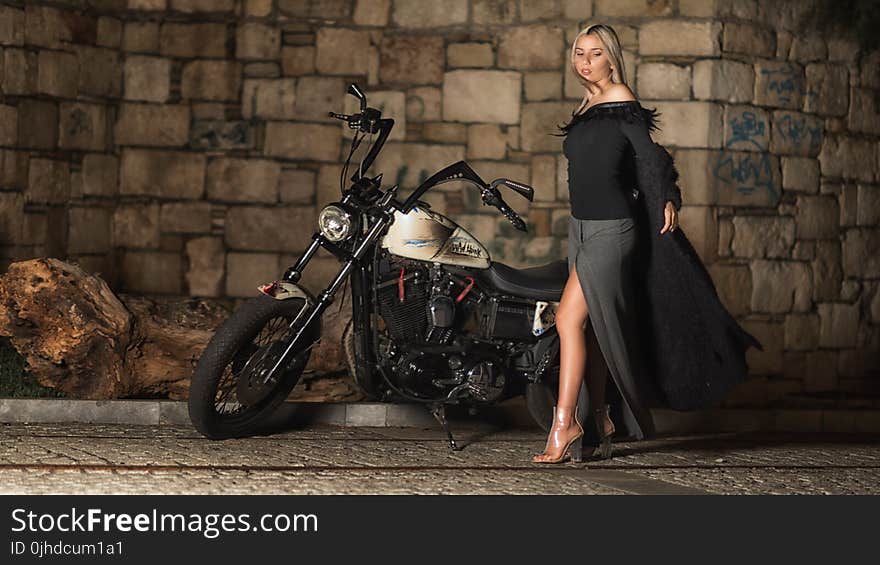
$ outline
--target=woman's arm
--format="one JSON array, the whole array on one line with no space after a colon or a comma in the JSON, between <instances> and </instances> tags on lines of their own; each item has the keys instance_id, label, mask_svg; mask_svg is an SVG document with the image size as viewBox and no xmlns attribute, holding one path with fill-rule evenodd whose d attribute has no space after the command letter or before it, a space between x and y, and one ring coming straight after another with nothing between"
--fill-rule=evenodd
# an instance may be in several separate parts
<instances>
[{"instance_id":1,"label":"woman's arm","mask_svg":"<svg viewBox=\"0 0 880 565\"><path fill-rule=\"evenodd\" d=\"M631 120L620 120L620 126L622 132L632 146L636 159L637 166L640 159L658 159L658 164L662 155L661 151L665 151L663 147L655 143L649 132L648 124L644 119L635 118ZM674 179L668 180L664 179L660 184L664 191L663 202L671 202L676 211L680 210L682 202L680 189Z\"/></svg>"}]
</instances>

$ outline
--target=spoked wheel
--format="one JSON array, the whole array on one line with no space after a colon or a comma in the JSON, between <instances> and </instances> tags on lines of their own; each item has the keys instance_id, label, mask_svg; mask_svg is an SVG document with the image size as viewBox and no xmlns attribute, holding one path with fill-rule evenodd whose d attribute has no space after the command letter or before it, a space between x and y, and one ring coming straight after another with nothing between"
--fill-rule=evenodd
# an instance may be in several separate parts
<instances>
[{"instance_id":1,"label":"spoked wheel","mask_svg":"<svg viewBox=\"0 0 880 565\"><path fill-rule=\"evenodd\" d=\"M266 376L282 354L294 334L289 325L302 307L304 300L297 298L278 300L262 294L243 303L217 331L203 352L192 377L188 403L190 418L197 430L208 438L219 439L252 435L285 399L297 384L308 361L312 344L320 334L320 323L313 324L303 347L293 353L286 367L273 379L267 380ZM304 312L301 321L307 317Z\"/></svg>"}]
</instances>

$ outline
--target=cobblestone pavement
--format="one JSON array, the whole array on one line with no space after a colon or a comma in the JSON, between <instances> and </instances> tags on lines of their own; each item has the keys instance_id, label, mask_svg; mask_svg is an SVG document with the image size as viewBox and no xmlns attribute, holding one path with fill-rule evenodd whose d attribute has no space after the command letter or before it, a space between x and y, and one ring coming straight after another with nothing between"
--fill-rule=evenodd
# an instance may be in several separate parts
<instances>
[{"instance_id":1,"label":"cobblestone pavement","mask_svg":"<svg viewBox=\"0 0 880 565\"><path fill-rule=\"evenodd\" d=\"M452 452L439 428L347 428L319 426L245 439L209 441L188 427L63 424L0 424L0 493L229 494L650 494L880 494L880 450L874 436L717 434L704 436L671 437L639 442L616 442L614 459L550 465L532 464L529 458L543 448L546 436L537 429L500 429L487 425L457 424L453 428L462 450Z\"/></svg>"}]
</instances>

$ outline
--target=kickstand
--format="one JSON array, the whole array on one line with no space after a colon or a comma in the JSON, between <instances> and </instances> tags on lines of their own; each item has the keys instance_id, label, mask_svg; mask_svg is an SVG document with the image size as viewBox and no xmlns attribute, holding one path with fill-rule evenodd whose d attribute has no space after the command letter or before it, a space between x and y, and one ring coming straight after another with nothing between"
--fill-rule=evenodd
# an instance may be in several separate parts
<instances>
[{"instance_id":1,"label":"kickstand","mask_svg":"<svg viewBox=\"0 0 880 565\"><path fill-rule=\"evenodd\" d=\"M460 450L453 437L448 425L445 415L445 406L442 404L434 404L429 407L429 409L436 420L440 423L447 435L451 449L454 451Z\"/></svg>"}]
</instances>

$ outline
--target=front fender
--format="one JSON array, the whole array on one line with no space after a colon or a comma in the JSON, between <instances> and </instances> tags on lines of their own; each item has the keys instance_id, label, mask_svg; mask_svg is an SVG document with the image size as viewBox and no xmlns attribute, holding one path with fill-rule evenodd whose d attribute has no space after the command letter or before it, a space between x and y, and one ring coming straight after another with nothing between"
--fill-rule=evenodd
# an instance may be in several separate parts
<instances>
[{"instance_id":1,"label":"front fender","mask_svg":"<svg viewBox=\"0 0 880 565\"><path fill-rule=\"evenodd\" d=\"M308 290L298 284L286 281L277 280L272 282L261 285L257 287L260 292L278 300L286 300L292 298L300 298L304 299L307 306L311 307L314 303L314 298Z\"/></svg>"}]
</instances>

